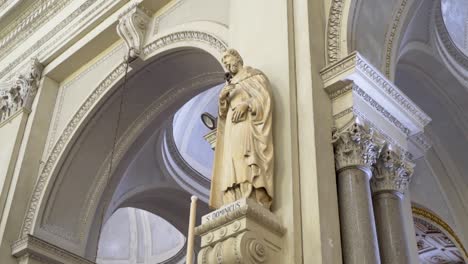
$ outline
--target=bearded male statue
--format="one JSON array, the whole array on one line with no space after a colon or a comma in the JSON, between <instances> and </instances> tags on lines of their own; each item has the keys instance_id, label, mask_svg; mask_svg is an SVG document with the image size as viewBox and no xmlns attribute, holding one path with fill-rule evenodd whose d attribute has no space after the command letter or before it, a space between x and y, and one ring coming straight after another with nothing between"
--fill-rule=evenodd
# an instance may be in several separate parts
<instances>
[{"instance_id":1,"label":"bearded male statue","mask_svg":"<svg viewBox=\"0 0 468 264\"><path fill-rule=\"evenodd\" d=\"M273 175L274 169L273 165L274 159L272 131L272 103L270 83L265 75L259 70L249 67L244 67L242 58L236 50L230 49L224 53L222 61L227 71L226 84L221 91L218 104L219 110L214 164L211 184L210 203L211 208L218 208L242 198L251 198L266 208L270 208L273 198Z\"/></svg>"}]
</instances>

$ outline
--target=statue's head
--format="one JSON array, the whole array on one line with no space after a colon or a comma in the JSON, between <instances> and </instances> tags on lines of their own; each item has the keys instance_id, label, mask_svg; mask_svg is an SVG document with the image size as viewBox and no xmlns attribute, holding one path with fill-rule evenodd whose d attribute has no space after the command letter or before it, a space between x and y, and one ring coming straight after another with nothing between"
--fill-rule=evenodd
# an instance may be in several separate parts
<instances>
[{"instance_id":1,"label":"statue's head","mask_svg":"<svg viewBox=\"0 0 468 264\"><path fill-rule=\"evenodd\" d=\"M225 51L221 60L225 67L230 73L234 74L238 73L241 68L242 70L243 64L243 60L239 53L234 49L229 49Z\"/></svg>"}]
</instances>

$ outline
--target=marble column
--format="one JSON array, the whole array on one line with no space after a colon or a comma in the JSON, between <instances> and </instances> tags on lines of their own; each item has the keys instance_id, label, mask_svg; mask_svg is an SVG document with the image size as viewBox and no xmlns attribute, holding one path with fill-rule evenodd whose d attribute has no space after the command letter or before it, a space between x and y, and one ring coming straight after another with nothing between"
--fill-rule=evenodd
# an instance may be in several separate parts
<instances>
[{"instance_id":1,"label":"marble column","mask_svg":"<svg viewBox=\"0 0 468 264\"><path fill-rule=\"evenodd\" d=\"M355 122L340 131L335 131L333 137L333 142L335 154L335 162L337 173L339 208L343 257L344 264L373 264L380 263L380 259L371 196L369 180L372 176L372 166L375 162L383 146L383 142L375 136L372 130Z\"/></svg>"},{"instance_id":2,"label":"marble column","mask_svg":"<svg viewBox=\"0 0 468 264\"><path fill-rule=\"evenodd\" d=\"M374 176L371 181L372 193L378 237L381 259L382 264L410 264L410 247L406 238L404 227L405 225L403 211L403 195L409 183L413 171L414 165L406 160L402 155L393 151L387 145L376 162Z\"/></svg>"}]
</instances>

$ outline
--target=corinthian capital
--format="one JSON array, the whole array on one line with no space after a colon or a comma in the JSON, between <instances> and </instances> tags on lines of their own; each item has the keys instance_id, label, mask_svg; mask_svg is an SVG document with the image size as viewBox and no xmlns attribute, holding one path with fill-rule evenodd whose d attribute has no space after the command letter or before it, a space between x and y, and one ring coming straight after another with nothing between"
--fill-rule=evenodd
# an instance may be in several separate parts
<instances>
[{"instance_id":1,"label":"corinthian capital","mask_svg":"<svg viewBox=\"0 0 468 264\"><path fill-rule=\"evenodd\" d=\"M120 37L125 41L127 48L129 52L130 59L134 59L138 57L144 44L145 36L148 23L150 18L149 17L142 8L138 7L138 1L129 7L125 12L120 15L119 23L117 26L117 31Z\"/></svg>"},{"instance_id":2,"label":"corinthian capital","mask_svg":"<svg viewBox=\"0 0 468 264\"><path fill-rule=\"evenodd\" d=\"M412 175L414 170L414 164L406 160L404 156L394 151L387 145L382 152L375 165L374 176L371 181L371 186L373 193L377 193L387 191L395 191L401 194L405 192L409 184Z\"/></svg>"},{"instance_id":3,"label":"corinthian capital","mask_svg":"<svg viewBox=\"0 0 468 264\"><path fill-rule=\"evenodd\" d=\"M36 58L33 58L30 63L28 69L25 74L21 74L14 80L12 84L5 89L0 90L0 121L4 120L22 108L29 110L31 110L32 104L37 92L42 74L43 67Z\"/></svg>"},{"instance_id":4,"label":"corinthian capital","mask_svg":"<svg viewBox=\"0 0 468 264\"><path fill-rule=\"evenodd\" d=\"M376 160L379 155L384 144L383 140L376 136L373 129L364 126L355 122L346 129L342 131L336 131L334 132L332 141L334 146L336 171L339 171L343 169L353 167L365 170L371 176L371 169L373 164L375 164Z\"/></svg>"}]
</instances>

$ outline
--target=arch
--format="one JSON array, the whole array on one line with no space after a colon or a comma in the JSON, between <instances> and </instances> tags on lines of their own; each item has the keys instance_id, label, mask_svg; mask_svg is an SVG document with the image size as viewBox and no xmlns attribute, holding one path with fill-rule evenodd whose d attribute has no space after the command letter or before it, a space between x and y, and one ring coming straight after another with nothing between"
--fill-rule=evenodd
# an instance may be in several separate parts
<instances>
[{"instance_id":1,"label":"arch","mask_svg":"<svg viewBox=\"0 0 468 264\"><path fill-rule=\"evenodd\" d=\"M466 262L468 259L468 254L461 241L457 235L451 227L441 218L430 210L426 208L415 203L412 203L412 214L415 219L420 219L432 225L441 230L443 234L447 236L450 240L450 241L454 243L457 248L461 253Z\"/></svg>"},{"instance_id":2,"label":"arch","mask_svg":"<svg viewBox=\"0 0 468 264\"><path fill-rule=\"evenodd\" d=\"M397 9L394 13L390 27L385 37L383 60L382 70L386 77L393 81L395 77L396 63L400 54L400 46L405 33L408 26L411 21L412 16L416 11L422 3L417 1L411 0L399 0Z\"/></svg>"},{"instance_id":3,"label":"arch","mask_svg":"<svg viewBox=\"0 0 468 264\"><path fill-rule=\"evenodd\" d=\"M151 41L143 49L141 62L130 66L129 83L138 76L144 74L148 67L163 59L183 53L198 53L217 62L218 69L208 74L196 75L177 86L166 88L166 93L146 109L144 114L138 117L131 129L121 132L116 149L116 157L123 161L127 153L134 151L132 144L141 145L144 140L142 135L147 136L152 128L151 121L157 116L168 112L167 108L178 99L186 99L210 85L221 82L223 74L218 59L227 47L225 40L227 29L223 26L208 22L197 22L192 24L178 27ZM122 62L116 67L96 87L79 108L65 128L48 156L34 188L33 193L23 223L21 237L25 237L30 233L47 240L49 236L41 228L50 199L56 184L64 177L61 173L62 168L69 166L68 161L69 156L75 155L75 146L79 145L88 127L94 125L97 116L101 115L104 110L109 109L111 99L117 97L120 92L126 65ZM79 222L85 227L86 231L72 238L71 234L66 234L65 242L62 246L66 249L81 256L90 257L86 252L87 235L97 230L91 226L94 222L89 214ZM93 206L97 210L100 196L98 187L89 198L87 211L92 211ZM121 169L116 161L112 169L114 174ZM101 184L95 186L102 188L102 182L107 182L101 178ZM212 62L210 67L217 67Z\"/></svg>"}]
</instances>

